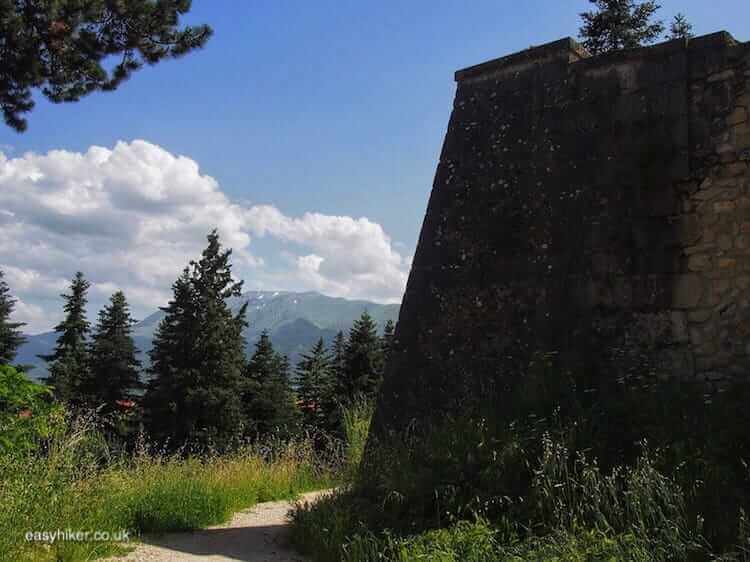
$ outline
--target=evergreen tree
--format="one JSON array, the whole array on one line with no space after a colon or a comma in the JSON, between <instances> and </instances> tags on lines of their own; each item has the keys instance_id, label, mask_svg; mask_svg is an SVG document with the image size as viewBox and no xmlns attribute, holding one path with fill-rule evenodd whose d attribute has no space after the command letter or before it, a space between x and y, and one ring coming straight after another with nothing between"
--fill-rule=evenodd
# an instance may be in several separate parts
<instances>
[{"instance_id":1,"label":"evergreen tree","mask_svg":"<svg viewBox=\"0 0 750 562\"><path fill-rule=\"evenodd\" d=\"M383 370L388 362L393 348L395 329L395 325L393 321L389 319L385 324L382 338L383 358Z\"/></svg>"},{"instance_id":2,"label":"evergreen tree","mask_svg":"<svg viewBox=\"0 0 750 562\"><path fill-rule=\"evenodd\" d=\"M343 384L345 364L346 344L346 339L343 332L339 330L332 343L332 369L334 378L337 383Z\"/></svg>"},{"instance_id":3,"label":"evergreen tree","mask_svg":"<svg viewBox=\"0 0 750 562\"><path fill-rule=\"evenodd\" d=\"M54 393L57 399L75 405L82 405L80 394L89 377L89 364L86 343L86 337L90 330L90 324L86 318L87 292L90 285L81 272L77 272L70 285L70 293L61 295L65 302L64 307L65 319L55 327L55 332L59 333L54 351L49 355L40 355L49 365L49 375L45 382L53 387Z\"/></svg>"},{"instance_id":4,"label":"evergreen tree","mask_svg":"<svg viewBox=\"0 0 750 562\"><path fill-rule=\"evenodd\" d=\"M149 355L151 362L149 370L150 378L144 398L144 420L151 436L160 440L171 438L177 444L181 444L192 435L194 422L185 416L187 408L187 389L198 379L197 364L194 355L198 329L195 299L189 269L185 268L182 274L172 285L173 297L166 307L160 307L165 314L156 330Z\"/></svg>"},{"instance_id":5,"label":"evergreen tree","mask_svg":"<svg viewBox=\"0 0 750 562\"><path fill-rule=\"evenodd\" d=\"M695 36L692 32L693 26L688 21L685 15L679 12L674 18L670 25L670 30L669 39L689 39Z\"/></svg>"},{"instance_id":6,"label":"evergreen tree","mask_svg":"<svg viewBox=\"0 0 750 562\"><path fill-rule=\"evenodd\" d=\"M152 65L166 58L178 57L203 46L211 35L211 29L204 25L179 28L178 18L190 10L191 0L131 0L123 1L101 0L60 0L50 1L28 0L0 0L0 103L6 123L17 131L25 130L27 123L20 115L33 109L32 89L40 89L42 95L54 102L73 102L96 90L112 91L145 63ZM114 65L105 64L118 55L120 60Z\"/></svg>"},{"instance_id":7,"label":"evergreen tree","mask_svg":"<svg viewBox=\"0 0 750 562\"><path fill-rule=\"evenodd\" d=\"M235 282L232 277L230 264L231 250L222 250L216 230L208 234L208 244L198 262L192 262L173 286L174 298L164 310L166 314L156 333L151 353L151 377L146 404L148 425L155 436L163 436L165 428L177 443L188 440L200 445L226 446L239 432L242 420L240 394L244 362L242 330L246 325L246 303L235 316L227 305L227 299L241 295L242 282Z\"/></svg>"},{"instance_id":8,"label":"evergreen tree","mask_svg":"<svg viewBox=\"0 0 750 562\"><path fill-rule=\"evenodd\" d=\"M336 423L336 416L337 406L335 393L333 367L331 357L326 348L322 337L310 351L302 356L297 368L298 393L305 425L314 427L326 431L330 431Z\"/></svg>"},{"instance_id":9,"label":"evergreen tree","mask_svg":"<svg viewBox=\"0 0 750 562\"><path fill-rule=\"evenodd\" d=\"M596 6L596 10L582 13L581 17L583 22L580 32L584 47L592 54L601 54L617 50L634 48L651 43L657 39L665 29L661 21L652 21L654 14L660 9L660 5L654 0L648 0L641 2L634 0L588 0Z\"/></svg>"},{"instance_id":10,"label":"evergreen tree","mask_svg":"<svg viewBox=\"0 0 750 562\"><path fill-rule=\"evenodd\" d=\"M349 335L344 354L344 364L342 386L342 403L347 403L358 397L374 398L382 379L383 353L381 341L377 333L377 326L368 312L364 311L359 319L355 321Z\"/></svg>"},{"instance_id":11,"label":"evergreen tree","mask_svg":"<svg viewBox=\"0 0 750 562\"><path fill-rule=\"evenodd\" d=\"M23 323L13 322L10 319L14 309L16 301L10 294L10 290L7 284L4 280L4 273L0 269L0 365L7 365L14 361L18 349L26 340L19 329L24 325Z\"/></svg>"},{"instance_id":12,"label":"evergreen tree","mask_svg":"<svg viewBox=\"0 0 750 562\"><path fill-rule=\"evenodd\" d=\"M227 303L229 298L242 296L242 282L233 282L230 261L232 250L222 250L216 230L207 236L209 243L199 262L193 262L193 284L197 301L199 335L197 346L200 378L191 396L193 411L197 414L198 426L206 428L203 432L206 437L223 444L231 436L238 436L241 429L242 413L240 394L243 370L245 363L243 330L246 326L247 303L243 304L237 314L233 315Z\"/></svg>"},{"instance_id":13,"label":"evergreen tree","mask_svg":"<svg viewBox=\"0 0 750 562\"><path fill-rule=\"evenodd\" d=\"M279 355L274 349L267 332L264 330L256 344L254 352L246 367L243 400L246 421L249 433L255 437L276 433L283 435L290 435L296 430L298 415L294 393L290 383L288 359Z\"/></svg>"},{"instance_id":14,"label":"evergreen tree","mask_svg":"<svg viewBox=\"0 0 750 562\"><path fill-rule=\"evenodd\" d=\"M331 349L331 366L334 388L335 400L339 403L343 403L345 380L345 366L346 340L343 331L339 331L332 342Z\"/></svg>"},{"instance_id":15,"label":"evergreen tree","mask_svg":"<svg viewBox=\"0 0 750 562\"><path fill-rule=\"evenodd\" d=\"M84 392L94 406L104 405L104 412L115 411L117 401L131 400L141 387L139 371L141 365L136 356L137 350L131 335L134 322L131 316L128 303L123 292L119 291L111 296L109 304L100 311L97 324L94 330L89 351L91 376Z\"/></svg>"}]
</instances>

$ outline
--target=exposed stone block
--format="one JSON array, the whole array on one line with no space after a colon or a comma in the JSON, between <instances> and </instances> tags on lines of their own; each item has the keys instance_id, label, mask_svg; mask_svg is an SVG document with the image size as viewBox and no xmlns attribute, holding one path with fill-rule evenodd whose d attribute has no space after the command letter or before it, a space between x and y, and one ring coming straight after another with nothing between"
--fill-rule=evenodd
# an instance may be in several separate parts
<instances>
[{"instance_id":1,"label":"exposed stone block","mask_svg":"<svg viewBox=\"0 0 750 562\"><path fill-rule=\"evenodd\" d=\"M689 257L688 264L688 269L691 271L703 271L707 270L711 268L711 256L707 254L696 254Z\"/></svg>"},{"instance_id":2,"label":"exposed stone block","mask_svg":"<svg viewBox=\"0 0 750 562\"><path fill-rule=\"evenodd\" d=\"M701 323L705 322L710 319L713 314L713 310L709 308L702 309L691 310L688 314L688 321L692 323Z\"/></svg>"},{"instance_id":3,"label":"exposed stone block","mask_svg":"<svg viewBox=\"0 0 750 562\"><path fill-rule=\"evenodd\" d=\"M709 76L707 80L709 83L714 82L724 81L732 79L735 75L735 71L732 69L728 69L730 70L726 70L718 72Z\"/></svg>"},{"instance_id":4,"label":"exposed stone block","mask_svg":"<svg viewBox=\"0 0 750 562\"><path fill-rule=\"evenodd\" d=\"M730 126L738 125L747 121L748 115L747 111L745 107L737 107L729 116L727 119L727 124Z\"/></svg>"},{"instance_id":5,"label":"exposed stone block","mask_svg":"<svg viewBox=\"0 0 750 562\"><path fill-rule=\"evenodd\" d=\"M721 201L714 203L714 211L717 213L729 213L734 211L735 207L735 203L732 201Z\"/></svg>"},{"instance_id":6,"label":"exposed stone block","mask_svg":"<svg viewBox=\"0 0 750 562\"><path fill-rule=\"evenodd\" d=\"M676 277L673 289L673 306L677 309L689 309L696 308L699 304L704 293L704 285L700 277L694 274L681 275Z\"/></svg>"}]
</instances>

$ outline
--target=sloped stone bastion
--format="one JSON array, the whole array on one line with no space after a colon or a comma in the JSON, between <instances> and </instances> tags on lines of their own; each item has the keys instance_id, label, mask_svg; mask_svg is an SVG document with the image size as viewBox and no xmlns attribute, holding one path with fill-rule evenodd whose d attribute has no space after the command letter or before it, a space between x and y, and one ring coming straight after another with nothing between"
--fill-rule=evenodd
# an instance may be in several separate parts
<instances>
[{"instance_id":1,"label":"sloped stone bastion","mask_svg":"<svg viewBox=\"0 0 750 562\"><path fill-rule=\"evenodd\" d=\"M534 352L553 352L570 368L592 368L615 377L623 369L650 369L662 375L713 382L750 372L750 94L750 43L739 43L725 32L591 58L573 39L561 40L456 72L457 92L398 323L396 345L377 407L376 428L397 428L423 416L453 408L459 397L481 396L488 384L522 374Z\"/></svg>"}]
</instances>

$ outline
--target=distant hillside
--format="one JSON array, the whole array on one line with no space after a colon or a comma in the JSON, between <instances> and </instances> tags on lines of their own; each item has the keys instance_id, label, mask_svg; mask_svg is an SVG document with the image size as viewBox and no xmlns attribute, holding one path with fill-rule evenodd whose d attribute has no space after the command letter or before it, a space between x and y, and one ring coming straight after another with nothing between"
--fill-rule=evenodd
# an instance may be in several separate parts
<instances>
[{"instance_id":1,"label":"distant hillside","mask_svg":"<svg viewBox=\"0 0 750 562\"><path fill-rule=\"evenodd\" d=\"M385 305L364 301L329 297L315 292L296 293L290 292L250 291L231 301L230 305L235 312L244 302L248 303L248 328L244 331L248 354L252 353L254 345L263 330L268 330L273 344L280 352L289 356L293 364L297 362L299 355L311 347L321 337L328 343L339 330L347 331L364 310L368 311L381 330L387 320L397 321L399 304ZM20 349L16 362L36 366L29 374L38 379L46 375L44 364L36 355L49 353L53 349L56 339L54 331L41 334L28 336L28 342ZM141 351L143 362L146 352L150 349L153 335L165 313L157 311L135 325L133 334L136 345Z\"/></svg>"}]
</instances>

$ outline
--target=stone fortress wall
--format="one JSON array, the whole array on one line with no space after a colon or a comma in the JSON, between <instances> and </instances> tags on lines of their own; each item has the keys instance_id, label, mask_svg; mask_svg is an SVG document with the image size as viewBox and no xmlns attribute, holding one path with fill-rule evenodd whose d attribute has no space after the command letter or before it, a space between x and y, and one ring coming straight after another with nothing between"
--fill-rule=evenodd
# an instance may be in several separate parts
<instances>
[{"instance_id":1,"label":"stone fortress wall","mask_svg":"<svg viewBox=\"0 0 750 562\"><path fill-rule=\"evenodd\" d=\"M594 57L569 38L458 71L456 96L397 327L395 350L387 372L376 416L378 425L395 428L424 413L450 408L457 396L481 396L491 380L524 372L534 351L553 351L566 363L607 372L639 358L647 348L650 362L663 374L713 382L750 371L750 47L724 32Z\"/></svg>"}]
</instances>

